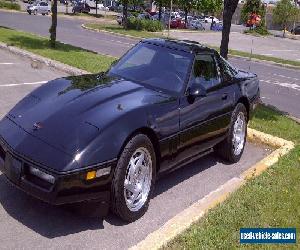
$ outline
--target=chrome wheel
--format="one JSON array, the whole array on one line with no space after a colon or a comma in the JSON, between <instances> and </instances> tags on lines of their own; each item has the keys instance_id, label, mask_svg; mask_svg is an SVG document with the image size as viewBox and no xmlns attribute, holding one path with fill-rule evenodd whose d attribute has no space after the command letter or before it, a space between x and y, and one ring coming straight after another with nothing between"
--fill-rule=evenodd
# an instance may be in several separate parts
<instances>
[{"instance_id":1,"label":"chrome wheel","mask_svg":"<svg viewBox=\"0 0 300 250\"><path fill-rule=\"evenodd\" d=\"M151 188L152 176L152 161L150 152L146 148L142 147L136 150L132 156L127 167L124 184L124 195L127 207L130 211L135 212L140 210L148 199L149 193Z\"/></svg>"},{"instance_id":2,"label":"chrome wheel","mask_svg":"<svg viewBox=\"0 0 300 250\"><path fill-rule=\"evenodd\" d=\"M240 112L238 115L236 120L234 124L233 135L232 141L233 143L233 149L234 153L236 156L240 155L243 149L245 141L246 125L246 121L245 116L243 112Z\"/></svg>"}]
</instances>

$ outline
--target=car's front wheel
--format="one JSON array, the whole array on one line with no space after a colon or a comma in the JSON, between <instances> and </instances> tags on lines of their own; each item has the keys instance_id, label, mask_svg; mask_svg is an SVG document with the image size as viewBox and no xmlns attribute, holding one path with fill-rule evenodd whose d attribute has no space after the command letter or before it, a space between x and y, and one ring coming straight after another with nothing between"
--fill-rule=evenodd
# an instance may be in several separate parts
<instances>
[{"instance_id":1,"label":"car's front wheel","mask_svg":"<svg viewBox=\"0 0 300 250\"><path fill-rule=\"evenodd\" d=\"M242 103L238 103L234 110L232 114L231 122L229 130L228 135L222 142L215 146L215 151L224 159L231 163L235 163L239 161L243 153L246 141L247 129L247 121L248 123L247 117L248 117L246 108Z\"/></svg>"},{"instance_id":2,"label":"car's front wheel","mask_svg":"<svg viewBox=\"0 0 300 250\"><path fill-rule=\"evenodd\" d=\"M124 220L130 222L132 222L140 218L146 212L154 186L156 174L156 157L153 146L150 139L145 134L137 134L126 145L118 161L117 167L116 167L112 184L112 201L111 203L113 212Z\"/></svg>"}]
</instances>

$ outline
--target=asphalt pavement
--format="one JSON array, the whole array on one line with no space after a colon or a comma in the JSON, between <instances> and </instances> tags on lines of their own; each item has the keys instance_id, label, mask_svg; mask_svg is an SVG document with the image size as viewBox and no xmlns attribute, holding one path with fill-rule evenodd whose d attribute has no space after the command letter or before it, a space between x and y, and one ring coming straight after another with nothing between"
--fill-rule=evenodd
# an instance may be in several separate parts
<instances>
[{"instance_id":1,"label":"asphalt pavement","mask_svg":"<svg viewBox=\"0 0 300 250\"><path fill-rule=\"evenodd\" d=\"M240 162L236 164L228 165L214 155L211 154L168 175L158 181L156 187L155 192L148 211L142 219L130 224L125 224L111 213L104 219L92 217L87 213L80 213L72 207L58 207L52 206L29 196L12 186L0 171L0 235L1 249L126 249L144 239L149 233L153 232L178 213L216 189L230 179L237 176L267 154L268 150L253 144L247 144L245 152ZM25 95L48 80L64 76L64 73L4 51L0 49L0 89L0 118L4 116L6 112Z\"/></svg>"},{"instance_id":2,"label":"asphalt pavement","mask_svg":"<svg viewBox=\"0 0 300 250\"><path fill-rule=\"evenodd\" d=\"M300 70L289 69L265 63L250 62L244 59L236 58L229 60L235 65L245 70L249 70L257 74L261 80L261 92L262 98L265 103L270 104L287 113L293 116L300 118L300 96ZM122 55L138 42L139 40L106 33L88 31L81 28L82 20L58 17L58 22L57 37L59 41L77 46L100 53L118 57ZM48 36L48 30L50 26L50 17L38 15L36 16L30 16L25 13L4 12L0 11L0 25L44 36ZM290 48L293 52L284 51L284 49L278 49L280 53L295 55L300 52L294 45ZM288 40L281 40L282 46L286 47ZM251 41L252 36L245 36L249 38L248 42ZM300 44L300 41L292 41L298 44ZM210 44L215 42L212 38ZM231 36L231 41L234 41L233 36ZM266 49L268 44L264 45Z\"/></svg>"}]
</instances>

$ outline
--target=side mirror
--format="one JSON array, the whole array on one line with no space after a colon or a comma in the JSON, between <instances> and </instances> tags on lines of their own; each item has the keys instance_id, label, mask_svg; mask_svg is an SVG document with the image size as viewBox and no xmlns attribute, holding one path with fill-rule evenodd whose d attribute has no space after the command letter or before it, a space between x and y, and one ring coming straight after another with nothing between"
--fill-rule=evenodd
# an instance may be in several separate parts
<instances>
[{"instance_id":1,"label":"side mirror","mask_svg":"<svg viewBox=\"0 0 300 250\"><path fill-rule=\"evenodd\" d=\"M188 90L188 96L191 97L195 98L196 97L203 97L207 96L207 93L205 88L199 84L192 84L190 88Z\"/></svg>"}]
</instances>

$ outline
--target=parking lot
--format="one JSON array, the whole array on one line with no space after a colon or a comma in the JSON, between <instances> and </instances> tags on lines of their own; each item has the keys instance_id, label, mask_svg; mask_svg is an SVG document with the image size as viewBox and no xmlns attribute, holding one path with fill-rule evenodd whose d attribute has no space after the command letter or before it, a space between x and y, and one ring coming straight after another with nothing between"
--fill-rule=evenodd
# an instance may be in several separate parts
<instances>
[{"instance_id":1,"label":"parking lot","mask_svg":"<svg viewBox=\"0 0 300 250\"><path fill-rule=\"evenodd\" d=\"M79 214L72 209L64 207L54 207L26 195L9 184L0 171L0 235L1 249L63 249L67 248L78 249L125 249L136 244L145 238L149 233L153 232L178 213L216 189L227 181L236 176L264 157L268 152L268 150L249 143L241 160L238 164L228 165L223 162L213 154L186 166L159 180L156 186L156 190L148 211L142 219L130 224L125 224L110 213L106 219L91 217L87 214ZM0 107L0 117L4 116L7 111L25 95L48 80L59 77L66 74L47 67L19 57L0 50Z\"/></svg>"}]
</instances>

